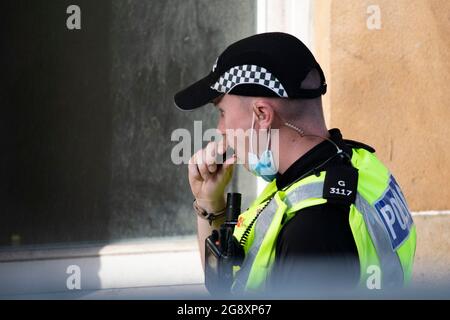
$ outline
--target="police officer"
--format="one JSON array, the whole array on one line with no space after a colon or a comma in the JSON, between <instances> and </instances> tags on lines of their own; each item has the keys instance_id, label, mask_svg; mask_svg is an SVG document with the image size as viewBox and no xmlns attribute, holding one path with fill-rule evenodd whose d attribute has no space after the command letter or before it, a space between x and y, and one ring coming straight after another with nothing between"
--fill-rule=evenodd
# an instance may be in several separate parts
<instances>
[{"instance_id":1,"label":"police officer","mask_svg":"<svg viewBox=\"0 0 450 320\"><path fill-rule=\"evenodd\" d=\"M191 110L212 102L219 111L218 129L223 135L231 129L252 129L267 132L266 147L258 148L253 139L248 138L244 146L236 146L236 151L243 147L245 152L237 152L222 165L217 165L215 152L221 154L236 137L228 133L222 144L211 143L192 157L189 166L189 182L195 199L194 208L198 215L198 233L200 249L203 257L204 239L224 222L224 191L231 178L234 164L241 161L248 170L267 181L268 185L247 210L240 215L234 236L245 254L244 262L236 269L232 292L284 292L336 288L382 288L405 285L411 278L416 238L415 226L400 188L388 169L377 159L372 148L359 142L343 139L339 129L326 130L321 99L327 88L323 71L307 47L295 37L284 33L266 33L248 37L229 46L218 58L208 75L175 95L175 103L181 110ZM278 141L269 142L274 129L278 130Z\"/></svg>"}]
</instances>

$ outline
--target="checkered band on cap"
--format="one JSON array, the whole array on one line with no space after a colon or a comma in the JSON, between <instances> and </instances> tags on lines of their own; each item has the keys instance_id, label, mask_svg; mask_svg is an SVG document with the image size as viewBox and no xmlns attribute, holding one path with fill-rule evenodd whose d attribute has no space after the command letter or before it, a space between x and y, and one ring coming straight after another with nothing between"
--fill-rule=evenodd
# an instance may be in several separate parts
<instances>
[{"instance_id":1,"label":"checkered band on cap","mask_svg":"<svg viewBox=\"0 0 450 320\"><path fill-rule=\"evenodd\" d=\"M288 98L286 91L279 80L272 75L267 69L254 65L242 65L233 67L224 73L217 82L212 85L211 88L222 93L228 93L236 86L242 84L258 84L267 87L281 97Z\"/></svg>"}]
</instances>

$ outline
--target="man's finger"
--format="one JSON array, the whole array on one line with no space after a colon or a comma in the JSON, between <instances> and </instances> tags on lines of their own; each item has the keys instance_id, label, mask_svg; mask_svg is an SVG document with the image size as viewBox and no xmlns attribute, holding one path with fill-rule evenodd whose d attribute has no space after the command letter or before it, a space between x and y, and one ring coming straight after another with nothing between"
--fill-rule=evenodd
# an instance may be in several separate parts
<instances>
[{"instance_id":1,"label":"man's finger","mask_svg":"<svg viewBox=\"0 0 450 320\"><path fill-rule=\"evenodd\" d=\"M207 168L210 173L214 173L216 172L218 167L216 163L212 163L214 164L207 165Z\"/></svg>"},{"instance_id":2,"label":"man's finger","mask_svg":"<svg viewBox=\"0 0 450 320\"><path fill-rule=\"evenodd\" d=\"M197 180L202 180L202 178L198 169L198 168L197 164L189 164L188 167L189 176Z\"/></svg>"},{"instance_id":3,"label":"man's finger","mask_svg":"<svg viewBox=\"0 0 450 320\"><path fill-rule=\"evenodd\" d=\"M189 161L188 166L188 172L191 177L197 180L203 180L203 179L198 169L197 161L196 158L197 154L194 154Z\"/></svg>"},{"instance_id":4,"label":"man's finger","mask_svg":"<svg viewBox=\"0 0 450 320\"><path fill-rule=\"evenodd\" d=\"M237 159L236 154L233 154L230 158L226 159L226 160L223 165L223 170L226 170L233 166L236 162Z\"/></svg>"},{"instance_id":5,"label":"man's finger","mask_svg":"<svg viewBox=\"0 0 450 320\"><path fill-rule=\"evenodd\" d=\"M207 180L210 176L211 174L208 169L206 163L203 162L203 163L197 165L198 170L203 180Z\"/></svg>"},{"instance_id":6,"label":"man's finger","mask_svg":"<svg viewBox=\"0 0 450 320\"><path fill-rule=\"evenodd\" d=\"M227 148L227 145L226 138L224 135L223 137L217 144L217 153L221 155L223 155L225 152Z\"/></svg>"},{"instance_id":7,"label":"man's finger","mask_svg":"<svg viewBox=\"0 0 450 320\"><path fill-rule=\"evenodd\" d=\"M205 149L204 155L205 161L208 167L208 170L212 173L214 173L217 169L216 160L216 156L217 152L216 151L217 147L217 143L213 142L210 142Z\"/></svg>"}]
</instances>

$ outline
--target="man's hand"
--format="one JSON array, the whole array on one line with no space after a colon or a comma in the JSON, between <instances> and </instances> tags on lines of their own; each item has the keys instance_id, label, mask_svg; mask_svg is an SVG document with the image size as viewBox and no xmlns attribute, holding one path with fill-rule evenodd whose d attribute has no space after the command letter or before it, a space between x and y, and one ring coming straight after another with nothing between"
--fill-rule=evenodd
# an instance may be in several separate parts
<instances>
[{"instance_id":1,"label":"man's hand","mask_svg":"<svg viewBox=\"0 0 450 320\"><path fill-rule=\"evenodd\" d=\"M226 151L226 143L224 138L219 142L210 142L205 149L199 150L189 161L189 181L192 192L197 201L197 204L208 212L212 213L222 211L225 207L225 202L224 191L231 179L233 171L233 167L236 159L235 155L228 159L222 164L217 164L216 159L217 155L223 155Z\"/></svg>"}]
</instances>

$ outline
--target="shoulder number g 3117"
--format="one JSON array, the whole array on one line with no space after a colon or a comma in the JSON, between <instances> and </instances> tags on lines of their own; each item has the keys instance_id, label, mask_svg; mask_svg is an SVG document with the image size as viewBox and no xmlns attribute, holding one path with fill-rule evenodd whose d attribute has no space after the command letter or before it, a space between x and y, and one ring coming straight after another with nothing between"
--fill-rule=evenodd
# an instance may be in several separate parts
<instances>
[{"instance_id":1,"label":"shoulder number g 3117","mask_svg":"<svg viewBox=\"0 0 450 320\"><path fill-rule=\"evenodd\" d=\"M342 189L344 188L337 188L331 187L329 193L332 194L336 194L341 195L348 196L352 194L352 190Z\"/></svg>"}]
</instances>

